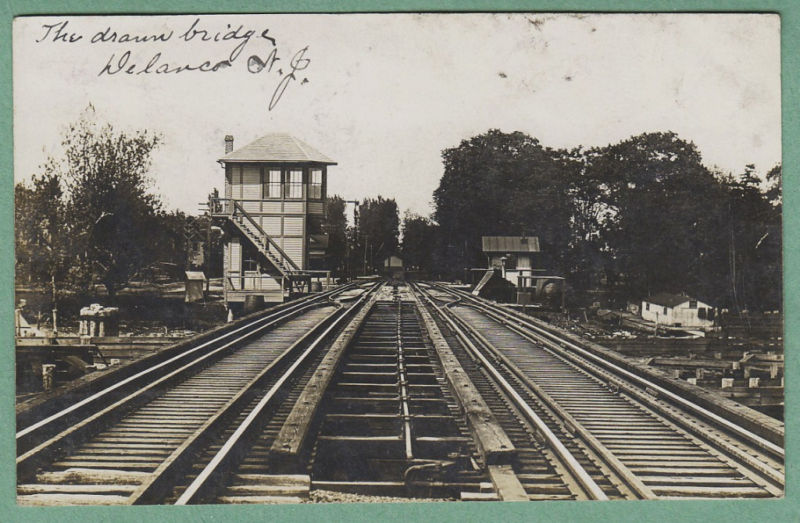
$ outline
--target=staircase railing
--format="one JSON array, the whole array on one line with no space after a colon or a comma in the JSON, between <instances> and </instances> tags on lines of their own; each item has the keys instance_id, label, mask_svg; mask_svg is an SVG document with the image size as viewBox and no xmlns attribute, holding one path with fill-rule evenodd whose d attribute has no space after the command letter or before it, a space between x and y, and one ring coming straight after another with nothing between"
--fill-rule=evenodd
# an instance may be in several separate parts
<instances>
[{"instance_id":1,"label":"staircase railing","mask_svg":"<svg viewBox=\"0 0 800 523\"><path fill-rule=\"evenodd\" d=\"M269 244L261 246L257 241L256 245L263 248L263 253L274 263L278 262L276 267L282 272L301 271L300 267L290 258L270 235L266 233L263 229L244 208L239 201L232 199L212 199L210 203L212 211L224 208L229 218L235 222L235 217L240 216L244 218L253 226L260 237L266 239ZM273 250L279 254L281 259L277 260L269 252ZM221 206L220 202L225 201L228 205ZM289 269L280 265L287 264ZM243 228L247 231L247 227Z\"/></svg>"}]
</instances>

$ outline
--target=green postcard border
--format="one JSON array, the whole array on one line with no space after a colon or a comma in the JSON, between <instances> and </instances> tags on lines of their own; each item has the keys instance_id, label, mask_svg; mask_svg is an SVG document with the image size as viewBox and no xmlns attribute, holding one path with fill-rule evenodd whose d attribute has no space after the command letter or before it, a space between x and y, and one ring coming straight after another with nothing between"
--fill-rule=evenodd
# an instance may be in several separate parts
<instances>
[{"instance_id":1,"label":"green postcard border","mask_svg":"<svg viewBox=\"0 0 800 523\"><path fill-rule=\"evenodd\" d=\"M800 375L800 356L786 343L786 411L787 485L785 500L756 500L604 502L346 504L265 506L125 507L16 507L15 502L14 391L13 288L13 171L11 51L12 20L15 16L43 14L143 14L292 12L531 11L674 12L769 12L781 14L783 159L784 208L791 210L784 214L784 272L786 340L800 340L800 299L790 291L800 280L800 184L797 165L800 158L800 125L796 111L800 104L800 23L800 3L796 0L506 0L495 2L488 0L404 0L386 1L348 0L340 2L275 0L269 1L171 0L168 4L152 0L119 1L87 0L36 1L8 0L0 5L0 184L0 238L4 238L7 246L0 255L0 296L4 355L0 360L0 462L4 465L0 480L0 521L176 521L270 520L325 521L535 521L667 521L800 521L800 489L797 482L800 416L800 392L795 381Z\"/></svg>"}]
</instances>

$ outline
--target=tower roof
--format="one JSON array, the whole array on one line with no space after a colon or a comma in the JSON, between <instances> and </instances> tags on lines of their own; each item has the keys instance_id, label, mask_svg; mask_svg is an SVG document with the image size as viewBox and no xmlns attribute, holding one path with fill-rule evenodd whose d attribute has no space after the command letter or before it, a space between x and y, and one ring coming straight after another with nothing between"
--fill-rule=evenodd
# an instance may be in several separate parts
<instances>
[{"instance_id":1,"label":"tower roof","mask_svg":"<svg viewBox=\"0 0 800 523\"><path fill-rule=\"evenodd\" d=\"M218 161L225 162L309 162L336 165L334 161L306 143L286 133L270 133L248 144L225 155Z\"/></svg>"}]
</instances>

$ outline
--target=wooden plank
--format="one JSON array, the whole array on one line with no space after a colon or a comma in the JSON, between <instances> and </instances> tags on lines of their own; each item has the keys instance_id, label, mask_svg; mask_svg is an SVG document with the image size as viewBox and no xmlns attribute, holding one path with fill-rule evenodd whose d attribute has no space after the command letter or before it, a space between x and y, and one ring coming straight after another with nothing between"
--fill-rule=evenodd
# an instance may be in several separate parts
<instances>
[{"instance_id":1,"label":"wooden plank","mask_svg":"<svg viewBox=\"0 0 800 523\"><path fill-rule=\"evenodd\" d=\"M118 505L125 504L128 498L126 496L87 494L32 494L28 495L17 496L17 504L23 505L62 506L69 505Z\"/></svg>"},{"instance_id":2,"label":"wooden plank","mask_svg":"<svg viewBox=\"0 0 800 523\"><path fill-rule=\"evenodd\" d=\"M277 495L282 496L288 495L295 496L308 496L310 486L284 485L270 485L248 484L246 485L233 485L226 488L227 493L237 495L250 495L273 496Z\"/></svg>"},{"instance_id":3,"label":"wooden plank","mask_svg":"<svg viewBox=\"0 0 800 523\"><path fill-rule=\"evenodd\" d=\"M37 474L36 481L40 483L57 484L57 483L72 484L93 484L97 483L112 484L124 484L139 483L149 476L149 473L132 471L108 469L71 468L64 471L50 472L44 472Z\"/></svg>"},{"instance_id":4,"label":"wooden plank","mask_svg":"<svg viewBox=\"0 0 800 523\"><path fill-rule=\"evenodd\" d=\"M145 469L150 470L154 469L160 465L160 461L143 462L139 463L120 461L115 462L102 462L103 467L112 467L125 470L126 469ZM75 468L73 467L86 468L90 468L93 466L101 464L95 461L67 460L54 462L53 467Z\"/></svg>"},{"instance_id":5,"label":"wooden plank","mask_svg":"<svg viewBox=\"0 0 800 523\"><path fill-rule=\"evenodd\" d=\"M311 422L320 405L325 392L338 366L345 349L349 346L363 322L377 300L377 294L370 298L366 305L358 312L333 343L307 383L273 443L271 448L271 452L284 457L293 457L298 455L307 437Z\"/></svg>"},{"instance_id":6,"label":"wooden plank","mask_svg":"<svg viewBox=\"0 0 800 523\"><path fill-rule=\"evenodd\" d=\"M712 487L698 486L670 486L668 487L654 486L653 490L657 495L672 496L686 496L715 498L730 497L772 497L771 493L760 487L732 487L728 488L720 487L716 488Z\"/></svg>"},{"instance_id":7,"label":"wooden plank","mask_svg":"<svg viewBox=\"0 0 800 523\"><path fill-rule=\"evenodd\" d=\"M461 501L500 501L499 495L493 492L488 493L478 492L472 492L464 491L460 493L460 497ZM528 500L527 495L524 501Z\"/></svg>"},{"instance_id":8,"label":"wooden plank","mask_svg":"<svg viewBox=\"0 0 800 523\"><path fill-rule=\"evenodd\" d=\"M302 503L304 498L293 496L222 496L216 499L221 503L232 504L277 504Z\"/></svg>"},{"instance_id":9,"label":"wooden plank","mask_svg":"<svg viewBox=\"0 0 800 523\"><path fill-rule=\"evenodd\" d=\"M80 484L76 485L72 484L23 484L17 486L17 495L23 495L45 493L73 493L96 494L107 494L112 493L122 495L127 495L131 492L136 489L138 485L124 484Z\"/></svg>"},{"instance_id":10,"label":"wooden plank","mask_svg":"<svg viewBox=\"0 0 800 523\"><path fill-rule=\"evenodd\" d=\"M434 347L441 363L446 377L461 409L464 413L478 449L487 464L511 463L515 457L516 449L477 389L469 378L428 311L419 302L414 296L428 336Z\"/></svg>"},{"instance_id":11,"label":"wooden plank","mask_svg":"<svg viewBox=\"0 0 800 523\"><path fill-rule=\"evenodd\" d=\"M306 474L235 474L233 477L234 480L242 483L255 483L263 485L294 485L303 486L310 488L311 477Z\"/></svg>"},{"instance_id":12,"label":"wooden plank","mask_svg":"<svg viewBox=\"0 0 800 523\"><path fill-rule=\"evenodd\" d=\"M654 475L652 476L640 476L641 480L649 484L652 488L657 489L657 485L682 485L686 486L693 485L718 486L753 486L752 481L738 477L717 477L713 476L709 477L693 477L688 475L684 476L660 476Z\"/></svg>"},{"instance_id":13,"label":"wooden plank","mask_svg":"<svg viewBox=\"0 0 800 523\"><path fill-rule=\"evenodd\" d=\"M488 470L489 476L501 501L528 501L528 496L519 479L514 472L511 465L489 465Z\"/></svg>"}]
</instances>

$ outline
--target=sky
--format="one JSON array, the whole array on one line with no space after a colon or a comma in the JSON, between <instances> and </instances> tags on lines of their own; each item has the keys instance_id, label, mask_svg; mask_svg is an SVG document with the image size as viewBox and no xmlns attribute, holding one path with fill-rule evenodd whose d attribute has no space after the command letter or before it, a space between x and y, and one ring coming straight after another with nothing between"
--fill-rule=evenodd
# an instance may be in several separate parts
<instances>
[{"instance_id":1,"label":"sky","mask_svg":"<svg viewBox=\"0 0 800 523\"><path fill-rule=\"evenodd\" d=\"M762 175L781 160L780 109L780 21L777 15L713 14L517 14L262 15L18 18L14 22L13 59L15 180L29 179L49 157L62 155L61 139L69 124L85 116L127 132L145 129L161 134L164 143L153 153L151 175L166 207L195 213L214 187L222 188L224 172L216 160L224 154L224 135L234 135L236 149L269 132L286 132L302 139L339 163L329 169L329 193L352 199L381 196L396 198L400 209L427 215L432 211L432 195L443 173L441 151L489 129L525 132L551 147L604 146L644 132L671 130L696 144L707 166L738 174L751 162ZM231 65L214 71L155 72L161 68L212 66L227 58Z\"/></svg>"}]
</instances>

